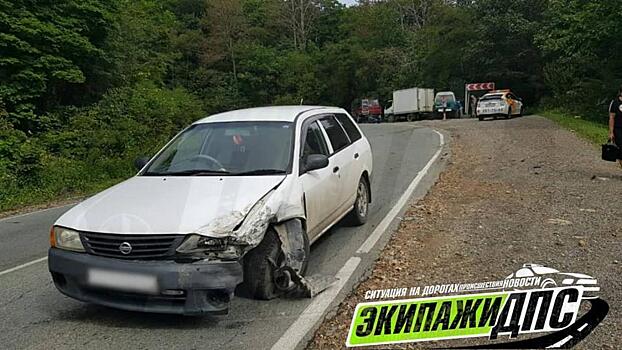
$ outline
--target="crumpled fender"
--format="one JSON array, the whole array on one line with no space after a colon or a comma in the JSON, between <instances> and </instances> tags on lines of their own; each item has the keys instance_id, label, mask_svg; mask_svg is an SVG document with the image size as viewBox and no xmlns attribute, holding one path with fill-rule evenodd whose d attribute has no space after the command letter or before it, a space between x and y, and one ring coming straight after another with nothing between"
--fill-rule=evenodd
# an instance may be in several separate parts
<instances>
[{"instance_id":1,"label":"crumpled fender","mask_svg":"<svg viewBox=\"0 0 622 350\"><path fill-rule=\"evenodd\" d=\"M280 278L284 285L277 285L288 297L302 297L311 298L318 294L333 284L337 279L333 276L326 276L317 274L309 277L303 277L299 272L303 265L303 259L309 252L305 252L307 242L304 238L306 234L301 219L295 218L273 226L281 242L281 248L285 255L282 265L277 267L277 273L286 278Z\"/></svg>"},{"instance_id":2,"label":"crumpled fender","mask_svg":"<svg viewBox=\"0 0 622 350\"><path fill-rule=\"evenodd\" d=\"M305 245L303 221L306 219L302 188L299 183L295 182L293 176L288 176L275 188L270 191L256 203L242 211L230 213L213 221L197 230L197 234L218 238L228 238L230 242L243 247L241 256L258 245L263 239L268 227L272 224L281 242L281 247L286 257L281 266L274 266L280 275L285 277L285 286L281 286L284 294L293 297L313 297L328 287L335 281L334 277L316 275L306 278L296 271L300 271L303 262Z\"/></svg>"}]
</instances>

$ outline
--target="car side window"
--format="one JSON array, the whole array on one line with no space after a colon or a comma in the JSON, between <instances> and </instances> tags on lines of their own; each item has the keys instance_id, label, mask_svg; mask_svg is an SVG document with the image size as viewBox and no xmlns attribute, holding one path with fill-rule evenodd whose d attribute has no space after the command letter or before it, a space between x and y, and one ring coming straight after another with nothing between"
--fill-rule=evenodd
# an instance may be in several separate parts
<instances>
[{"instance_id":1,"label":"car side window","mask_svg":"<svg viewBox=\"0 0 622 350\"><path fill-rule=\"evenodd\" d=\"M306 129L306 133L302 150L301 158L304 159L309 155L314 154L320 154L328 156L329 154L328 147L325 140L324 136L316 120L308 125Z\"/></svg>"},{"instance_id":2,"label":"car side window","mask_svg":"<svg viewBox=\"0 0 622 350\"><path fill-rule=\"evenodd\" d=\"M346 133L337 120L332 116L327 116L320 119L320 121L326 132L333 147L334 153L335 153L348 146L350 142L348 137Z\"/></svg>"},{"instance_id":3,"label":"car side window","mask_svg":"<svg viewBox=\"0 0 622 350\"><path fill-rule=\"evenodd\" d=\"M350 117L349 117L345 114L335 114L336 119L339 121L345 130L351 142L353 143L358 140L362 138L361 134L354 123L353 122Z\"/></svg>"}]
</instances>

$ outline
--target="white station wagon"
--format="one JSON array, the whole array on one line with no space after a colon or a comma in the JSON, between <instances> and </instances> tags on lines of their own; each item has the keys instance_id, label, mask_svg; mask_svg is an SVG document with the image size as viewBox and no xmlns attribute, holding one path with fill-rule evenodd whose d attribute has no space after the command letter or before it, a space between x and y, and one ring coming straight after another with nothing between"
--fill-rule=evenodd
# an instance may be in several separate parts
<instances>
[{"instance_id":1,"label":"white station wagon","mask_svg":"<svg viewBox=\"0 0 622 350\"><path fill-rule=\"evenodd\" d=\"M234 291L259 299L270 299L304 286L304 275L309 259L309 245L344 217L357 226L365 223L371 198L372 153L368 141L346 111L340 108L303 106L287 106L240 110L214 115L196 122L179 134L151 159L138 159L139 174L86 200L65 213L52 227L48 262L54 283L63 294L83 301L128 310L184 314L227 313Z\"/></svg>"}]
</instances>

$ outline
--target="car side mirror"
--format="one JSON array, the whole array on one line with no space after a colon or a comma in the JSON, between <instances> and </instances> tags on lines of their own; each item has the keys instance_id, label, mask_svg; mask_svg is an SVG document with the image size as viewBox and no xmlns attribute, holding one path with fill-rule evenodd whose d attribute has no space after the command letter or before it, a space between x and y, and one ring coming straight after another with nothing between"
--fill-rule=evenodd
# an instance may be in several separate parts
<instances>
[{"instance_id":1,"label":"car side mirror","mask_svg":"<svg viewBox=\"0 0 622 350\"><path fill-rule=\"evenodd\" d=\"M305 171L311 171L321 169L327 167L329 164L329 160L327 156L326 155L318 154L312 154L307 156L304 163L304 167Z\"/></svg>"},{"instance_id":2,"label":"car side mirror","mask_svg":"<svg viewBox=\"0 0 622 350\"><path fill-rule=\"evenodd\" d=\"M138 158L134 161L134 166L135 166L137 170L141 170L149 162L150 158L148 157L143 156Z\"/></svg>"}]
</instances>

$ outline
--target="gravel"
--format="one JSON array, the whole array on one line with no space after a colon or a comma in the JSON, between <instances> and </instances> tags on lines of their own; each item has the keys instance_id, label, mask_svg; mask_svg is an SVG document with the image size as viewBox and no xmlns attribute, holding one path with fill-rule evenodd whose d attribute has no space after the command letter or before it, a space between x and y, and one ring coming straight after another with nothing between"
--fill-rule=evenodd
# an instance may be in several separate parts
<instances>
[{"instance_id":1,"label":"gravel","mask_svg":"<svg viewBox=\"0 0 622 350\"><path fill-rule=\"evenodd\" d=\"M365 301L363 295L368 290L450 283L464 283L502 279L521 267L523 263L537 263L566 272L586 273L598 279L602 298L610 304L610 312L603 322L582 342L577 345L577 349L616 348L622 336L622 320L620 308L622 304L621 252L622 222L622 171L617 164L600 161L599 149L542 117L533 116L508 120L478 122L473 120L427 121L419 124L446 130L451 134L451 161L437 183L422 201L411 206L401 224L377 260L369 278L364 281L340 304L335 316L324 321L309 344L310 349L343 348L356 303ZM486 343L486 339L400 345L394 348L441 347L469 344Z\"/></svg>"}]
</instances>

